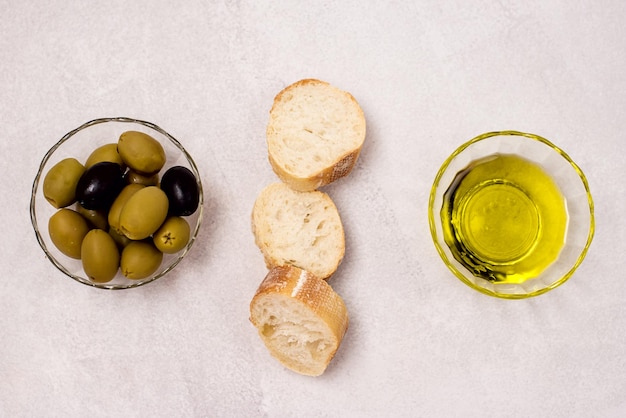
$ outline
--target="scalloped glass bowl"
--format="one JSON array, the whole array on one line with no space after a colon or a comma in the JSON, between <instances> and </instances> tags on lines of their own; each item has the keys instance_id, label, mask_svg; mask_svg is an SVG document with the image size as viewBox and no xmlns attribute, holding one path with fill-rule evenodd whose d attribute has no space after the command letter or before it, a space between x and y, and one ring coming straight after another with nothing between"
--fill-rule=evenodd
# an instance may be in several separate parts
<instances>
[{"instance_id":1,"label":"scalloped glass bowl","mask_svg":"<svg viewBox=\"0 0 626 418\"><path fill-rule=\"evenodd\" d=\"M193 159L179 142L165 131L153 123L123 117L92 120L67 133L46 153L40 165L32 187L30 206L31 221L38 241L46 256L54 266L67 276L83 284L100 289L125 289L134 288L154 281L166 275L183 260L196 240L202 219L203 207L203 191L199 172ZM53 244L48 233L48 220L57 211L44 197L42 189L43 179L50 168L64 158L73 157L83 162L96 147L117 141L121 133L131 130L140 131L150 135L161 143L166 153L166 163L161 173L173 166L185 166L195 175L199 189L200 197L198 209L191 215L186 217L191 229L190 241L184 249L175 254L164 254L163 260L159 269L149 277L139 280L131 280L122 275L120 270L114 279L106 283L97 283L90 281L83 270L81 261L70 258L61 253Z\"/></svg>"},{"instance_id":2,"label":"scalloped glass bowl","mask_svg":"<svg viewBox=\"0 0 626 418\"><path fill-rule=\"evenodd\" d=\"M594 213L592 197L584 174L566 153L546 139L536 135L514 131L502 131L483 134L467 142L454 151L443 164L437 174L430 194L428 215L431 233L436 248L443 261L456 277L472 288L488 295L511 299L520 299L539 295L557 287L569 279L583 260L591 243L594 232ZM564 245L557 259L537 276L520 283L499 283L476 276L462 264L457 261L444 239L441 211L445 194L457 174L468 166L472 161L498 153L503 154L515 154L541 166L555 181L566 201L568 220Z\"/></svg>"}]
</instances>

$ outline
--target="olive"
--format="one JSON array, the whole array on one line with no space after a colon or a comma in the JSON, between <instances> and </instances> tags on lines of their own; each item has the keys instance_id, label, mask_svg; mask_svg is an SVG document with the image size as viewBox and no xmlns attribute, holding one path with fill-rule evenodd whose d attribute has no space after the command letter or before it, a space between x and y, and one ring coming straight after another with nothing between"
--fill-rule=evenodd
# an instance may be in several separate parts
<instances>
[{"instance_id":1,"label":"olive","mask_svg":"<svg viewBox=\"0 0 626 418\"><path fill-rule=\"evenodd\" d=\"M64 208L59 210L50 217L48 224L49 235L54 245L65 255L72 258L77 259L81 259L81 245L84 238L89 231L89 227L86 220L78 213L70 209Z\"/></svg>"},{"instance_id":2,"label":"olive","mask_svg":"<svg viewBox=\"0 0 626 418\"><path fill-rule=\"evenodd\" d=\"M122 273L125 277L135 280L143 279L153 274L160 266L164 255L150 242L142 241L132 241L122 251L120 264Z\"/></svg>"},{"instance_id":3,"label":"olive","mask_svg":"<svg viewBox=\"0 0 626 418\"><path fill-rule=\"evenodd\" d=\"M197 209L199 202L199 187L195 176L190 170L182 166L174 166L167 170L162 177L160 187L164 191L168 198L170 207L168 214L178 216L187 216L193 214Z\"/></svg>"},{"instance_id":4,"label":"olive","mask_svg":"<svg viewBox=\"0 0 626 418\"><path fill-rule=\"evenodd\" d=\"M165 163L166 159L165 152L161 144L155 139L146 133L135 131L129 131L122 133L118 141L118 151L125 164L130 168L141 173L148 174L154 174L161 170Z\"/></svg>"},{"instance_id":5,"label":"olive","mask_svg":"<svg viewBox=\"0 0 626 418\"><path fill-rule=\"evenodd\" d=\"M167 217L168 207L168 199L164 192L156 186L149 186L141 189L134 193L128 200L121 210L119 219L120 231L129 238L135 240L141 240L146 238L153 234L162 224Z\"/></svg>"},{"instance_id":6,"label":"olive","mask_svg":"<svg viewBox=\"0 0 626 418\"><path fill-rule=\"evenodd\" d=\"M119 267L120 259L119 251L115 242L111 236L105 231L98 229L93 229L84 237L81 248L81 256L83 268L90 280L100 283L105 283L113 279L117 273Z\"/></svg>"},{"instance_id":7,"label":"olive","mask_svg":"<svg viewBox=\"0 0 626 418\"><path fill-rule=\"evenodd\" d=\"M177 216L173 216L168 218L153 236L153 241L157 249L163 253L172 254L181 250L188 244L190 237L190 226L184 218Z\"/></svg>"},{"instance_id":8,"label":"olive","mask_svg":"<svg viewBox=\"0 0 626 418\"><path fill-rule=\"evenodd\" d=\"M97 148L90 154L85 163L85 167L88 168L100 162L113 162L123 166L123 162L117 150L117 143L110 143L101 146Z\"/></svg>"},{"instance_id":9,"label":"olive","mask_svg":"<svg viewBox=\"0 0 626 418\"><path fill-rule=\"evenodd\" d=\"M158 185L159 181L159 175L158 173L147 175L128 169L124 176L125 179L128 184L140 184L146 186L154 186Z\"/></svg>"},{"instance_id":10,"label":"olive","mask_svg":"<svg viewBox=\"0 0 626 418\"><path fill-rule=\"evenodd\" d=\"M108 231L109 234L113 239L118 247L118 248L122 249L131 242L134 242L131 240L120 232L119 232L113 228L110 227Z\"/></svg>"},{"instance_id":11,"label":"olive","mask_svg":"<svg viewBox=\"0 0 626 418\"><path fill-rule=\"evenodd\" d=\"M125 185L122 169L119 164L111 162L101 162L95 164L85 171L79 180L76 189L76 196L80 205L87 209L101 210L107 210Z\"/></svg>"},{"instance_id":12,"label":"olive","mask_svg":"<svg viewBox=\"0 0 626 418\"><path fill-rule=\"evenodd\" d=\"M131 184L124 187L118 195L111 206L108 213L108 222L111 228L121 233L120 226L120 214L124 206L130 197L139 190L145 186L138 184Z\"/></svg>"},{"instance_id":13,"label":"olive","mask_svg":"<svg viewBox=\"0 0 626 418\"><path fill-rule=\"evenodd\" d=\"M108 226L107 215L104 211L98 210L93 210L87 209L83 207L78 203L76 206L76 211L85 218L92 227L100 229L107 230Z\"/></svg>"},{"instance_id":14,"label":"olive","mask_svg":"<svg viewBox=\"0 0 626 418\"><path fill-rule=\"evenodd\" d=\"M47 173L43 181L43 193L46 200L56 208L60 208L68 206L75 202L76 198L76 187L79 180L85 171L85 167L75 158L66 158L55 164Z\"/></svg>"}]
</instances>

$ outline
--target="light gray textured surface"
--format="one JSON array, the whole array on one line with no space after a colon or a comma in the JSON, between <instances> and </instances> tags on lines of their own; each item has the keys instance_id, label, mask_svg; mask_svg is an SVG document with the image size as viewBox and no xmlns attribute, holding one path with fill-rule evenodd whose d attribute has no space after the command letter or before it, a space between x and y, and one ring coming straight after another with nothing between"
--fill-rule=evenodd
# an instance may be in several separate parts
<instances>
[{"instance_id":1,"label":"light gray textured surface","mask_svg":"<svg viewBox=\"0 0 626 418\"><path fill-rule=\"evenodd\" d=\"M5 237L0 244L3 273L0 282L0 416L295 416L552 417L623 416L626 412L625 196L624 113L626 106L626 3L622 1L426 1L396 2L113 1L109 2L52 1L48 2L0 1L0 117L3 203L0 215ZM341 212L347 236L346 258L331 283L348 305L352 324L336 357L322 378L307 378L285 370L269 356L248 320L248 304L266 270L250 231L250 212L258 191L275 178L267 161L264 132L273 98L284 86L306 77L320 78L352 93L363 107L369 125L366 143L353 174L326 188ZM91 289L64 277L47 261L37 243L27 214L31 184L44 153L68 131L89 120L109 116L127 116L154 122L179 139L196 159L207 194L206 216L197 244L170 276L135 290L114 292ZM544 135L567 151L586 173L596 202L597 230L593 245L579 271L563 286L537 298L519 301L498 300L472 291L448 272L432 246L427 219L427 197L438 167L459 144L483 132L508 128Z\"/></svg>"}]
</instances>

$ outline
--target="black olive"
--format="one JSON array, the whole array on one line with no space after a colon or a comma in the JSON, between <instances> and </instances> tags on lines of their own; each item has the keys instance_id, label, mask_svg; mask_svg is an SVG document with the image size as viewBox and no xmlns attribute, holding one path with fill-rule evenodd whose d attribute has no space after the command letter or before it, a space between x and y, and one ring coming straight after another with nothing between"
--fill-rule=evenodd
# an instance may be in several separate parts
<instances>
[{"instance_id":1,"label":"black olive","mask_svg":"<svg viewBox=\"0 0 626 418\"><path fill-rule=\"evenodd\" d=\"M76 192L77 199L80 205L89 210L107 210L125 185L122 168L119 164L112 162L101 162L92 166L85 171L77 183Z\"/></svg>"},{"instance_id":2,"label":"black olive","mask_svg":"<svg viewBox=\"0 0 626 418\"><path fill-rule=\"evenodd\" d=\"M182 166L174 166L166 171L162 176L160 186L167 196L169 201L169 214L176 216L187 216L193 214L197 209L199 202L199 187L195 176L190 170Z\"/></svg>"}]
</instances>

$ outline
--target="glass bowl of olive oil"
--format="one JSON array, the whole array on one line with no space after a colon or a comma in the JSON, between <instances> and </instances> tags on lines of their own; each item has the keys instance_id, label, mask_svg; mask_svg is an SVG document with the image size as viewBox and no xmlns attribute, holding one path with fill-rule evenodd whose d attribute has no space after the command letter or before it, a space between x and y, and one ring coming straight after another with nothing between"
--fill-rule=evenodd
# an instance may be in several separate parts
<instances>
[{"instance_id":1,"label":"glass bowl of olive oil","mask_svg":"<svg viewBox=\"0 0 626 418\"><path fill-rule=\"evenodd\" d=\"M546 139L537 135L514 131L501 131L483 134L467 142L455 150L438 171L430 193L429 206L429 224L436 249L446 265L457 277L472 288L489 295L504 298L517 299L540 295L564 283L575 271L583 260L591 243L594 232L594 213L592 196L584 173L565 152Z\"/></svg>"}]
</instances>

